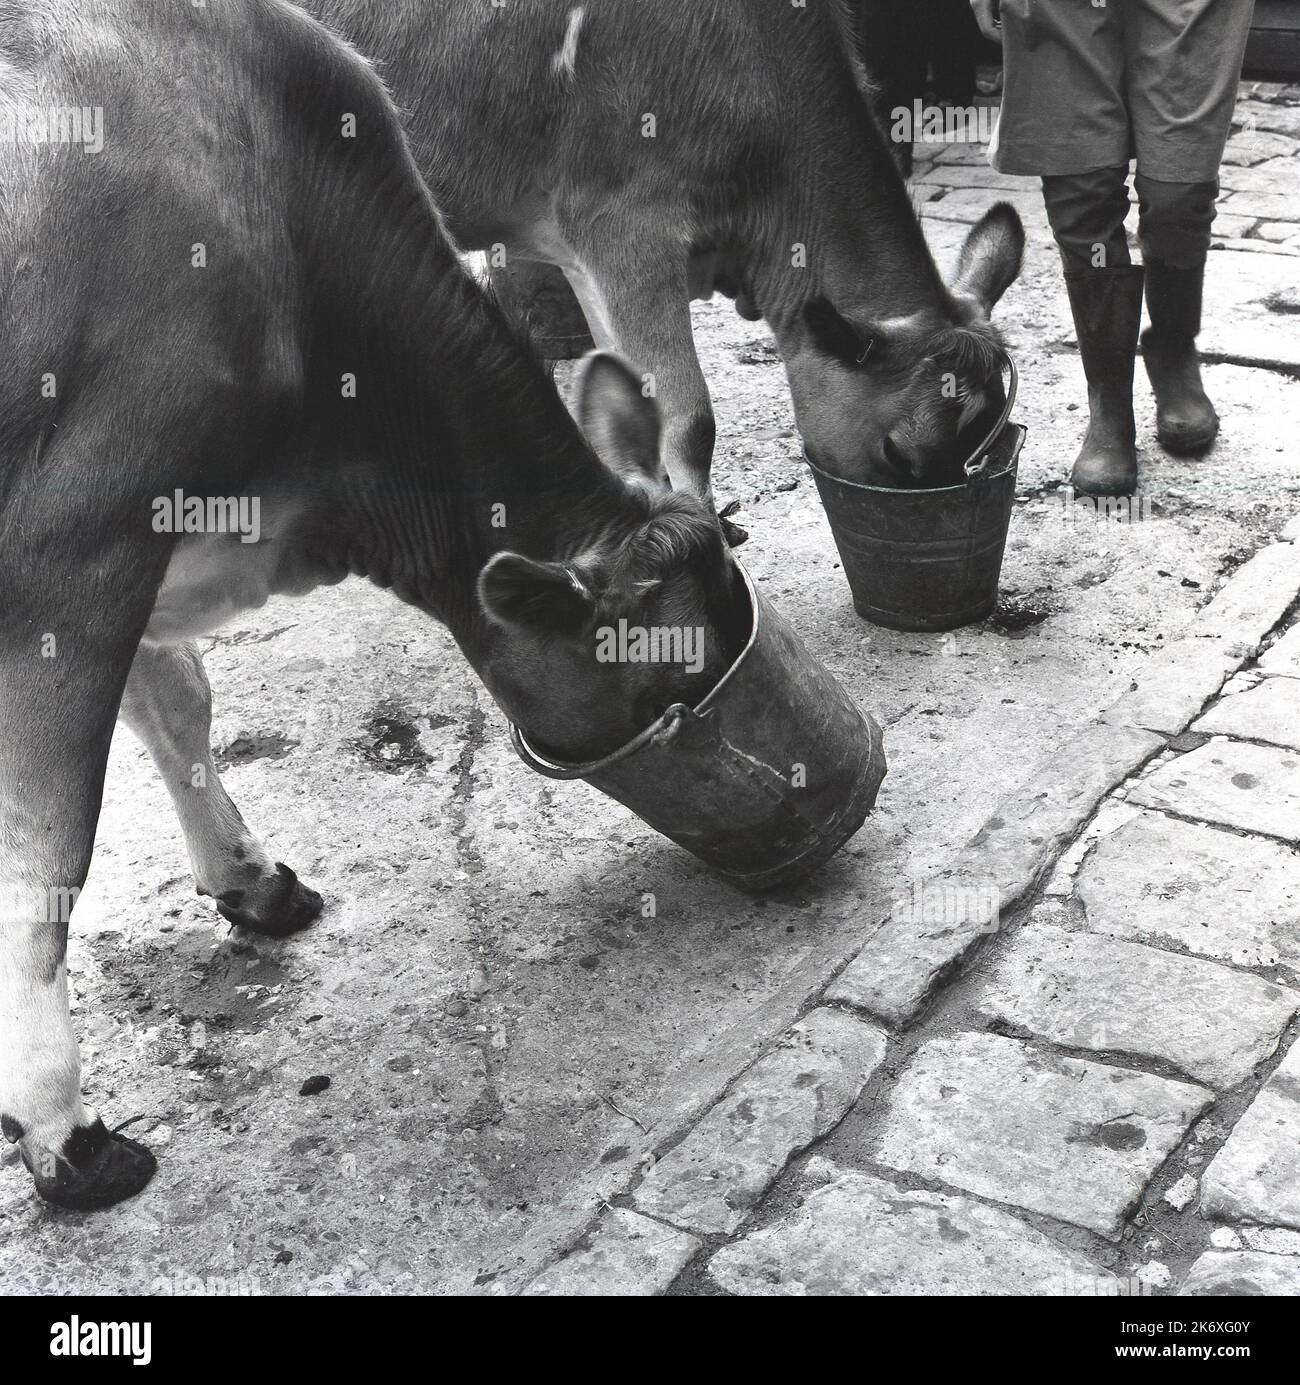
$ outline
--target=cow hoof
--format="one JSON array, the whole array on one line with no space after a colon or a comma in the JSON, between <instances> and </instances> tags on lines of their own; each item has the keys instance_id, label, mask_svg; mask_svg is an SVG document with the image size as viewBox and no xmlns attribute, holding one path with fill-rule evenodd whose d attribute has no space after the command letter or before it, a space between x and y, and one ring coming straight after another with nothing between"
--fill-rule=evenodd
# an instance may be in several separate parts
<instances>
[{"instance_id":1,"label":"cow hoof","mask_svg":"<svg viewBox=\"0 0 1300 1385\"><path fill-rule=\"evenodd\" d=\"M138 1194L151 1179L157 1168L157 1161L148 1148L124 1135L103 1131L104 1143L84 1166L78 1168L63 1160L58 1161L59 1172L54 1177L43 1177L37 1170L35 1180L38 1195L53 1205L75 1211L90 1211L110 1206Z\"/></svg>"},{"instance_id":2,"label":"cow hoof","mask_svg":"<svg viewBox=\"0 0 1300 1385\"><path fill-rule=\"evenodd\" d=\"M220 902L217 906L219 913L230 922L268 937L283 938L307 927L317 918L323 907L322 896L301 883L293 870L283 863L277 863L279 885L270 908L261 916L241 907L236 908Z\"/></svg>"}]
</instances>

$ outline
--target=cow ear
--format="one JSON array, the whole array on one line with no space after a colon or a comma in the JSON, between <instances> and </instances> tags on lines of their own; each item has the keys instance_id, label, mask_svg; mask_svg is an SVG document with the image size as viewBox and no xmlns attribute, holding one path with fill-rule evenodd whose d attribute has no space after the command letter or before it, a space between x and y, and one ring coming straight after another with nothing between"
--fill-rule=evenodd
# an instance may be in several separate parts
<instances>
[{"instance_id":1,"label":"cow ear","mask_svg":"<svg viewBox=\"0 0 1300 1385\"><path fill-rule=\"evenodd\" d=\"M478 593L481 606L490 619L502 626L527 629L535 633L555 635L577 635L590 622L595 610L595 599L578 572L571 566L560 563L541 563L517 554L506 552L495 555L483 569L478 582Z\"/></svg>"},{"instance_id":2,"label":"cow ear","mask_svg":"<svg viewBox=\"0 0 1300 1385\"><path fill-rule=\"evenodd\" d=\"M879 340L879 334L856 325L843 316L824 296L819 295L810 299L804 306L804 321L815 348L850 368L862 367L879 359L883 342Z\"/></svg>"},{"instance_id":3,"label":"cow ear","mask_svg":"<svg viewBox=\"0 0 1300 1385\"><path fill-rule=\"evenodd\" d=\"M957 296L974 300L987 318L996 304L1020 273L1025 247L1025 233L1020 217L1013 206L1004 202L995 205L970 231L961 250L952 290Z\"/></svg>"},{"instance_id":4,"label":"cow ear","mask_svg":"<svg viewBox=\"0 0 1300 1385\"><path fill-rule=\"evenodd\" d=\"M607 352L590 352L579 366L577 381L577 406L579 425L602 462L626 481L652 491L669 490L670 482L659 456L661 426L658 407L644 392L642 380L622 358Z\"/></svg>"}]
</instances>

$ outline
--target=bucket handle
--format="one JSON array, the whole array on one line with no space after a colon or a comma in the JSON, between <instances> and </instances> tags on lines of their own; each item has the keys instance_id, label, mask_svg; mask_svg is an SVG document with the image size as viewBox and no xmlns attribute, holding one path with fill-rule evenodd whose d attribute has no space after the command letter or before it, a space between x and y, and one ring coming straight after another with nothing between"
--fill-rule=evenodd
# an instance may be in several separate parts
<instances>
[{"instance_id":1,"label":"bucket handle","mask_svg":"<svg viewBox=\"0 0 1300 1385\"><path fill-rule=\"evenodd\" d=\"M585 778L622 761L650 742L668 744L675 738L686 718L695 714L684 704L674 704L653 724L630 741L604 758L581 765L560 765L542 758L531 748L518 725L510 721L511 743L522 761L530 768L548 778L565 781ZM758 774L751 758L741 753L724 737L719 748L739 773L754 784L760 792L773 801L784 814L804 832L821 841L825 834L822 825L806 815L789 798L774 787L769 777Z\"/></svg>"},{"instance_id":2,"label":"bucket handle","mask_svg":"<svg viewBox=\"0 0 1300 1385\"><path fill-rule=\"evenodd\" d=\"M1010 375L1010 380L1005 404L998 420L964 465L964 471L968 480L972 480L982 474L988 464L989 451L1008 423L1018 393L1018 372L1013 358L1009 354L1004 357Z\"/></svg>"},{"instance_id":3,"label":"bucket handle","mask_svg":"<svg viewBox=\"0 0 1300 1385\"><path fill-rule=\"evenodd\" d=\"M678 703L671 706L653 723L623 745L603 758L580 765L559 764L541 758L529 745L518 725L510 721L510 736L512 745L519 757L529 768L546 777L558 780L572 780L586 777L619 763L651 742L668 743L675 739L686 717L692 714L692 709L684 704Z\"/></svg>"}]
</instances>

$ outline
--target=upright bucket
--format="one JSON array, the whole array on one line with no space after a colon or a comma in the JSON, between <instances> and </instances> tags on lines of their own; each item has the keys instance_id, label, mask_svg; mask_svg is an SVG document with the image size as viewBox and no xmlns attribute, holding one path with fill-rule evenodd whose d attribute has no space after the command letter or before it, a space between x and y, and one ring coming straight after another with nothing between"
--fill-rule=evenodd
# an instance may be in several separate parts
<instances>
[{"instance_id":1,"label":"upright bucket","mask_svg":"<svg viewBox=\"0 0 1300 1385\"><path fill-rule=\"evenodd\" d=\"M904 631L945 631L983 619L994 609L1015 492L1017 464L1027 430L1007 421L1015 398L1016 380L1012 366L1012 383L1001 419L966 466L966 481L960 485L922 490L870 486L830 476L808 459L859 615L877 625Z\"/></svg>"},{"instance_id":2,"label":"upright bucket","mask_svg":"<svg viewBox=\"0 0 1300 1385\"><path fill-rule=\"evenodd\" d=\"M530 747L519 728L512 726L514 748L531 768L553 779L586 779L743 890L767 890L799 880L827 861L861 826L874 803L886 770L881 729L808 651L786 621L757 590L741 568L754 612L750 641L730 670L694 709L678 703L626 745L601 760L580 765L551 761Z\"/></svg>"}]
</instances>

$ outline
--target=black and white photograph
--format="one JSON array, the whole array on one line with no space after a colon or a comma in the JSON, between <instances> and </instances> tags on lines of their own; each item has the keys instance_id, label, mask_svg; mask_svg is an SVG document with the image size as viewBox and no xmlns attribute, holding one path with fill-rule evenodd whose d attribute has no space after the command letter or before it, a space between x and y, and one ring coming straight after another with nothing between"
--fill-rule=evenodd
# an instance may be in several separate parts
<instances>
[{"instance_id":1,"label":"black and white photograph","mask_svg":"<svg viewBox=\"0 0 1300 1385\"><path fill-rule=\"evenodd\" d=\"M191 1367L223 1323L262 1322L284 1367L386 1334L402 1299L473 1299L478 1322L523 1322L487 1299L888 1298L861 1321L874 1336L955 1351L967 1320L991 1347L1036 1325L1053 1360L1265 1358L1296 1340L1282 1301L1300 1292L1300 0L0 0L0 1335L6 1368Z\"/></svg>"}]
</instances>

